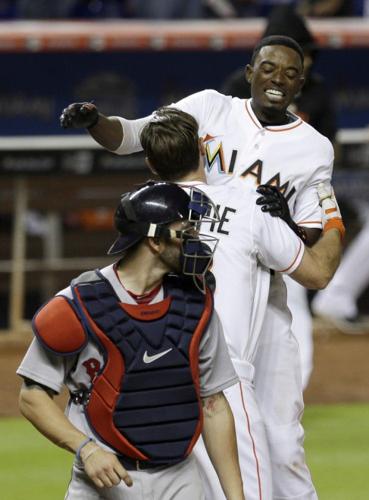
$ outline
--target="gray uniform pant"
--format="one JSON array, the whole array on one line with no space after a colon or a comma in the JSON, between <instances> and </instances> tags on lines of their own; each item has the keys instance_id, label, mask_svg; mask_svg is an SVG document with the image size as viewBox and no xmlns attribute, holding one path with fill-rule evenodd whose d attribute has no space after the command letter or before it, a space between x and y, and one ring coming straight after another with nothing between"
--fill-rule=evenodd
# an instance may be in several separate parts
<instances>
[{"instance_id":1,"label":"gray uniform pant","mask_svg":"<svg viewBox=\"0 0 369 500\"><path fill-rule=\"evenodd\" d=\"M84 471L80 463L74 463L72 471L72 477L65 498L65 500L139 500L204 500L203 488L196 461L192 455L181 463L171 467L161 467L140 471L128 471L133 481L133 487L127 487L123 481L118 485L111 488L106 488L100 489L95 487Z\"/></svg>"}]
</instances>

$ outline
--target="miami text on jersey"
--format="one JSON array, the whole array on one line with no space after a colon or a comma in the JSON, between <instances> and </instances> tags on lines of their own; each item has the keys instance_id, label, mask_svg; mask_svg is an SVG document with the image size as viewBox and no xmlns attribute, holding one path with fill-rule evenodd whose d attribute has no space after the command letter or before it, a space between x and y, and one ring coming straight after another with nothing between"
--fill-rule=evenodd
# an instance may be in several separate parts
<instances>
[{"instance_id":1,"label":"miami text on jersey","mask_svg":"<svg viewBox=\"0 0 369 500\"><path fill-rule=\"evenodd\" d=\"M265 184L272 185L278 188L288 201L295 192L297 190L292 186L290 189L290 181L286 181L282 185L281 180L281 175L279 171L269 179L265 180L263 177L263 161L259 159L239 173L239 176L244 179L249 179L255 182L256 187L261 184ZM205 151L205 165L208 172L210 172L216 165L219 174L233 175L235 165L238 152L237 150L232 150L230 162L228 168L226 163L222 143L220 142L211 153L209 143L206 144Z\"/></svg>"}]
</instances>

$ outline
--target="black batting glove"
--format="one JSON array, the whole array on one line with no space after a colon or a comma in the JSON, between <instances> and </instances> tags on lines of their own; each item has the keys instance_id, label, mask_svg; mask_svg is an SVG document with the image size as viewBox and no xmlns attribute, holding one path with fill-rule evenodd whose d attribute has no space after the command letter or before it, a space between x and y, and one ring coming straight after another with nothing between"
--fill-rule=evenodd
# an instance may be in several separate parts
<instances>
[{"instance_id":1,"label":"black batting glove","mask_svg":"<svg viewBox=\"0 0 369 500\"><path fill-rule=\"evenodd\" d=\"M275 186L267 185L261 185L257 188L257 192L262 195L257 199L256 203L261 206L261 210L264 212L269 212L271 216L283 219L288 225L292 219L290 213L288 204L286 200L279 190Z\"/></svg>"},{"instance_id":2,"label":"black batting glove","mask_svg":"<svg viewBox=\"0 0 369 500\"><path fill-rule=\"evenodd\" d=\"M285 198L279 190L275 186L267 185L260 185L256 190L261 196L256 200L256 204L260 206L263 212L268 212L271 216L280 218L285 221L288 225L303 242L306 243L307 237L305 230L294 222L291 216L288 204Z\"/></svg>"},{"instance_id":3,"label":"black batting glove","mask_svg":"<svg viewBox=\"0 0 369 500\"><path fill-rule=\"evenodd\" d=\"M60 118L60 123L61 127L66 128L90 128L97 124L99 117L98 111L96 106L92 103L88 102L82 103L72 103L62 111Z\"/></svg>"}]
</instances>

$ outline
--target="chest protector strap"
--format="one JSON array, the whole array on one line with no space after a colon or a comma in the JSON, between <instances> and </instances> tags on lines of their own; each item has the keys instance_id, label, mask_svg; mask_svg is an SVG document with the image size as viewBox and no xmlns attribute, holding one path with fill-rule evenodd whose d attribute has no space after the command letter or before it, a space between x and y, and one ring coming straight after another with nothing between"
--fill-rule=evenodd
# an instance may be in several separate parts
<instances>
[{"instance_id":1,"label":"chest protector strap","mask_svg":"<svg viewBox=\"0 0 369 500\"><path fill-rule=\"evenodd\" d=\"M128 306L120 302L109 282L98 272L95 281L72 283L75 304L86 330L100 345L104 354L105 362L102 370L95 379L85 412L91 426L100 438L119 453L134 459L146 460L156 464L177 462L185 458L191 451L201 431L203 418L199 390L199 343L211 317L213 302L211 291L203 295L193 286L192 281L175 276L166 277L164 284L167 297L161 302L149 305Z\"/></svg>"}]
</instances>

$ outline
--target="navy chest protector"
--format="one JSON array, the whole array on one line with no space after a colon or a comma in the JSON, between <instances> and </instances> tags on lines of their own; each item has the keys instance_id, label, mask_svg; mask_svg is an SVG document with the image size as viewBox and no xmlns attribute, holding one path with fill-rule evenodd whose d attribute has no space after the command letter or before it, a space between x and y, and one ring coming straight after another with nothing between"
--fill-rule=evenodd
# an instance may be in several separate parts
<instances>
[{"instance_id":1,"label":"navy chest protector","mask_svg":"<svg viewBox=\"0 0 369 500\"><path fill-rule=\"evenodd\" d=\"M85 329L100 345L104 353L105 362L102 370L95 378L89 400L85 408L86 415L91 426L100 438L119 453L135 459L146 460L155 463L175 463L186 457L191 451L201 431L202 425L202 412L199 391L199 367L198 363L199 343L212 314L212 297L210 292L204 295L194 288L191 282L175 276L165 278L166 300L150 305L129 305L120 303L110 284L100 273L95 281L72 283L75 304Z\"/></svg>"}]
</instances>

